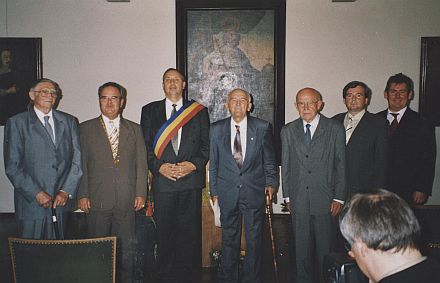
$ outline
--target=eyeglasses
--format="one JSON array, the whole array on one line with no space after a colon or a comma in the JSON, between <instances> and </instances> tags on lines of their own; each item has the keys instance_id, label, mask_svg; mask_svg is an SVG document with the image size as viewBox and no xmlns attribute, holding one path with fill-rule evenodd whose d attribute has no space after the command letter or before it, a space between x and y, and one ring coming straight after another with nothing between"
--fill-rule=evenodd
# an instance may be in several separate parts
<instances>
[{"instance_id":1,"label":"eyeglasses","mask_svg":"<svg viewBox=\"0 0 440 283\"><path fill-rule=\"evenodd\" d=\"M102 101L117 101L122 98L119 96L101 96L98 98Z\"/></svg>"},{"instance_id":2,"label":"eyeglasses","mask_svg":"<svg viewBox=\"0 0 440 283\"><path fill-rule=\"evenodd\" d=\"M32 91L41 95L46 95L44 96L51 95L53 97L57 97L58 95L57 91L55 89L51 89L43 88L45 89L37 90Z\"/></svg>"},{"instance_id":3,"label":"eyeglasses","mask_svg":"<svg viewBox=\"0 0 440 283\"><path fill-rule=\"evenodd\" d=\"M301 108L304 108L305 106L310 107L315 106L318 101L305 102L299 101L300 102L296 102L296 105Z\"/></svg>"},{"instance_id":4,"label":"eyeglasses","mask_svg":"<svg viewBox=\"0 0 440 283\"><path fill-rule=\"evenodd\" d=\"M396 90L392 89L388 91L388 94L393 97L395 97L399 95L399 97L401 96L405 96L409 94L408 90Z\"/></svg>"}]
</instances>

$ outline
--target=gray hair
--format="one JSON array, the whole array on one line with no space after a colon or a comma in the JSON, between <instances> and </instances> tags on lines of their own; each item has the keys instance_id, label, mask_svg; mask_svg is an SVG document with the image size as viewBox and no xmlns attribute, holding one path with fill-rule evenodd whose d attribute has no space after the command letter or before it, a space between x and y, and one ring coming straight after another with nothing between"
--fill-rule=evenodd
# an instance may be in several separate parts
<instances>
[{"instance_id":1,"label":"gray hair","mask_svg":"<svg viewBox=\"0 0 440 283\"><path fill-rule=\"evenodd\" d=\"M395 194L386 190L380 190L369 193L356 194L344 208L340 216L340 226L341 232L345 239L352 245L356 240L360 240L366 244L368 248L385 251L395 249L395 252L409 248L416 248L420 237L420 226L418 221L409 205L401 198Z\"/></svg>"}]
</instances>

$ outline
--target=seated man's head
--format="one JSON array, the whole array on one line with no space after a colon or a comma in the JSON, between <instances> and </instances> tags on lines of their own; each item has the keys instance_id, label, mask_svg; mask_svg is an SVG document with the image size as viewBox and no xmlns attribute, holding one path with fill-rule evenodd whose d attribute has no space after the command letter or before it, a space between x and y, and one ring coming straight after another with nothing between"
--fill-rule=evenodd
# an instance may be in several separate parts
<instances>
[{"instance_id":1,"label":"seated man's head","mask_svg":"<svg viewBox=\"0 0 440 283\"><path fill-rule=\"evenodd\" d=\"M397 254L403 254L410 250L418 251L417 243L420 236L420 226L410 206L402 199L394 193L384 190L380 190L370 193L356 194L345 207L340 217L340 227L342 234L350 245L349 255L354 257L362 271L370 278L375 271L372 265L378 262L377 257L384 256L388 257Z\"/></svg>"}]
</instances>

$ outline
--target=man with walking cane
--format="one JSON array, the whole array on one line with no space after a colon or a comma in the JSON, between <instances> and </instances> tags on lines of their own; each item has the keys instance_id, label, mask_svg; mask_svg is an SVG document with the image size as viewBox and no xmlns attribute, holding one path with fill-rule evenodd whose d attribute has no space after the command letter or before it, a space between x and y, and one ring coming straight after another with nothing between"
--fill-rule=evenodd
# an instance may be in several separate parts
<instances>
[{"instance_id":1,"label":"man with walking cane","mask_svg":"<svg viewBox=\"0 0 440 283\"><path fill-rule=\"evenodd\" d=\"M230 113L231 117L213 123L211 127L210 142L210 193L214 203L218 201L221 213L220 217L222 228L222 243L221 266L219 277L219 282L239 282L239 257L242 223L244 219L246 246L246 255L244 262L241 282L262 283L261 263L262 253L262 229L264 217L264 210L265 194L271 199L278 186L278 169L275 158L272 139L272 132L270 123L247 115L251 108L251 95L243 89L236 89L228 94L226 106Z\"/></svg>"}]
</instances>

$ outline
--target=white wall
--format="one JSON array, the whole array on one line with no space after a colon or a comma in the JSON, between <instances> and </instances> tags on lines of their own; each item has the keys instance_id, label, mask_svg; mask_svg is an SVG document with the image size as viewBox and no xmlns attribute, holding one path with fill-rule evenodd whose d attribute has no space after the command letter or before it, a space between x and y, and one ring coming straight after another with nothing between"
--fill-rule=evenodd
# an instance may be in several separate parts
<instances>
[{"instance_id":1,"label":"white wall","mask_svg":"<svg viewBox=\"0 0 440 283\"><path fill-rule=\"evenodd\" d=\"M64 96L59 109L74 114L82 121L98 115L97 87L104 82L113 80L119 82L128 89L128 103L124 116L139 122L141 106L148 102L159 99L163 96L161 88L161 74L167 68L175 65L175 9L174 0L133 0L129 3L109 3L104 0L0 0L0 37L43 37L43 49L44 76L58 81L63 89ZM376 112L387 107L382 95L387 77L401 71L413 78L416 91L419 87L420 53L420 36L440 36L440 0L358 0L353 3L333 3L329 0L287 0L286 43L286 123L298 117L293 107L294 95L301 87L312 86L321 91L326 103L323 113L329 116L344 111L340 92L346 82L357 79L364 81L374 90L370 111ZM0 167L0 212L13 210L11 198L12 189L4 174L3 163ZM440 203L440 181L437 177L434 199ZM418 95L411 107L418 109ZM0 126L0 140L3 140L3 130Z\"/></svg>"}]
</instances>

